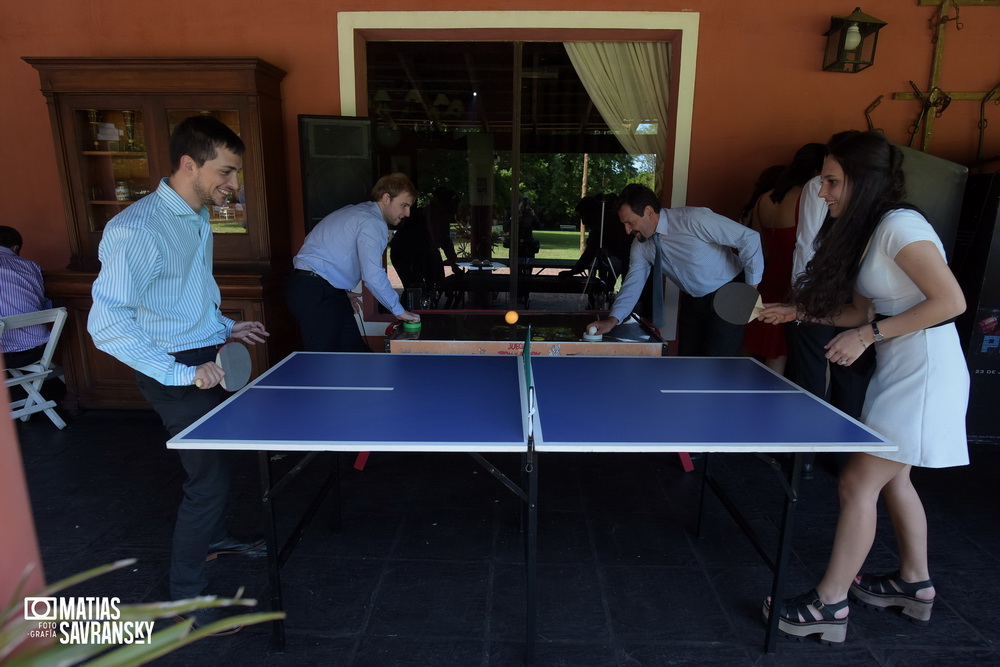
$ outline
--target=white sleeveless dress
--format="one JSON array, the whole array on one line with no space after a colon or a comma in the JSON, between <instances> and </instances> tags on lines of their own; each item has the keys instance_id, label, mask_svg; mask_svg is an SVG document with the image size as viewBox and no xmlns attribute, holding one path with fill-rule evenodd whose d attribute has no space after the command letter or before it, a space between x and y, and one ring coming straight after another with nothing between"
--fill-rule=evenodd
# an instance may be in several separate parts
<instances>
[{"instance_id":1,"label":"white sleeveless dress","mask_svg":"<svg viewBox=\"0 0 1000 667\"><path fill-rule=\"evenodd\" d=\"M878 453L880 457L916 466L936 468L965 465L969 462L966 432L966 416L969 388L969 373L955 324L947 324L888 339L876 345L876 370L868 388L861 419L867 425L899 445L898 452ZM856 284L858 292L873 300L876 313L888 316L899 314L926 298L893 260L904 246L917 241L932 241L944 257L944 251L939 237L925 218L916 211L901 209L886 214L874 233L867 254L863 260Z\"/></svg>"}]
</instances>

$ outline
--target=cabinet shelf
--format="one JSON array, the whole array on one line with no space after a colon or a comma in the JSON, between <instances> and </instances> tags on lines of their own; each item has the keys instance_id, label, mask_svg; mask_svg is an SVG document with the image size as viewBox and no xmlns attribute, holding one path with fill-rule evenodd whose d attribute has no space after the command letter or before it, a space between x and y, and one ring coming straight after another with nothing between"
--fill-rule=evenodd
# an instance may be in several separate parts
<instances>
[{"instance_id":1,"label":"cabinet shelf","mask_svg":"<svg viewBox=\"0 0 1000 667\"><path fill-rule=\"evenodd\" d=\"M119 157L124 158L147 158L147 153L144 151L112 151L90 150L81 151L81 155L89 156Z\"/></svg>"}]
</instances>

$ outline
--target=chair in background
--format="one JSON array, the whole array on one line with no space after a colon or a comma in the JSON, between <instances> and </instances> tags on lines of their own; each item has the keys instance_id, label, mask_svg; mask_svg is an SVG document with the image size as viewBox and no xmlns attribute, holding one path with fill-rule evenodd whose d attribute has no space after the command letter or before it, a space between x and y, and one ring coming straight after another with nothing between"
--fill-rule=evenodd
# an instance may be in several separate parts
<instances>
[{"instance_id":1,"label":"chair in background","mask_svg":"<svg viewBox=\"0 0 1000 667\"><path fill-rule=\"evenodd\" d=\"M36 312L0 318L0 331L39 325L51 325L49 338L43 349L42 355L36 362L16 368L7 368L6 386L9 390L14 387L21 387L26 394L26 398L11 401L10 406L13 419L27 421L33 413L44 412L59 430L67 426L54 409L56 405L55 401L46 400L41 393L42 384L48 379L61 376L61 369L53 364L52 359L67 318L67 308L61 307Z\"/></svg>"}]
</instances>

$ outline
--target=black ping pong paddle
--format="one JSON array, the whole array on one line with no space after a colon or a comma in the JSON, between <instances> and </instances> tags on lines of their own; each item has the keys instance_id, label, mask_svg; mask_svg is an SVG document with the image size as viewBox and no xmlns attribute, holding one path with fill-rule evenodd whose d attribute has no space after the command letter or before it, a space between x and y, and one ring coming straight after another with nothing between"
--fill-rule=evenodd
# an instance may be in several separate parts
<instances>
[{"instance_id":1,"label":"black ping pong paddle","mask_svg":"<svg viewBox=\"0 0 1000 667\"><path fill-rule=\"evenodd\" d=\"M742 325L754 320L763 309L762 299L757 289L745 283L739 282L733 282L725 285L716 291L713 301L713 308L720 318L730 323Z\"/></svg>"},{"instance_id":2,"label":"black ping pong paddle","mask_svg":"<svg viewBox=\"0 0 1000 667\"><path fill-rule=\"evenodd\" d=\"M220 384L225 391L236 392L248 383L252 370L252 361L247 347L238 341L232 341L222 346L217 353L215 363L226 373ZM201 387L201 380L196 379L195 385Z\"/></svg>"}]
</instances>

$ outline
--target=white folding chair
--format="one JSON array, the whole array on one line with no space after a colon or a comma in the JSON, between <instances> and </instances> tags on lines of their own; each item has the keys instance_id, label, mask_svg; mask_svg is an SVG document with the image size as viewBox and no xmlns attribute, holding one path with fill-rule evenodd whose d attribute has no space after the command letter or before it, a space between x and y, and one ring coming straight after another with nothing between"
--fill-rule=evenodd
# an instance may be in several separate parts
<instances>
[{"instance_id":1,"label":"white folding chair","mask_svg":"<svg viewBox=\"0 0 1000 667\"><path fill-rule=\"evenodd\" d=\"M59 376L61 370L51 362L67 317L67 308L61 307L36 312L0 318L0 331L39 325L51 325L50 335L39 360L30 364L16 368L8 368L5 383L8 389L19 385L27 394L26 398L10 402L12 418L27 421L33 413L44 412L57 428L62 429L67 425L54 409L56 405L55 401L49 401L42 397L40 390L46 379Z\"/></svg>"}]
</instances>

